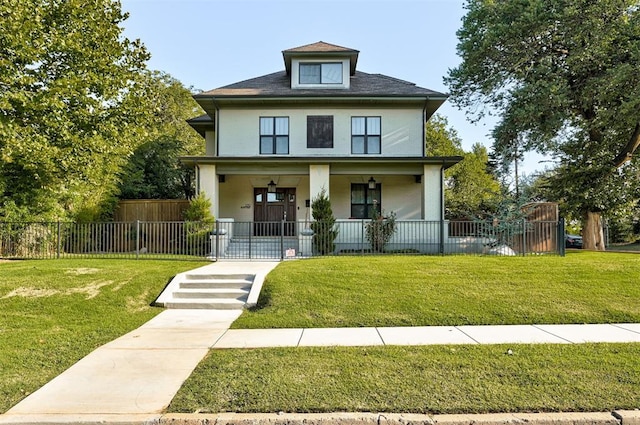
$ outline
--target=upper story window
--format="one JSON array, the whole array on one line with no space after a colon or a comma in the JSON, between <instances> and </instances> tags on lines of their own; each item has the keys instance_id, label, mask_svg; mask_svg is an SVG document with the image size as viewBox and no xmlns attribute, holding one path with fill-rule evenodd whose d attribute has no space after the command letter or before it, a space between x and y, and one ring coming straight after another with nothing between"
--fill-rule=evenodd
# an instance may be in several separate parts
<instances>
[{"instance_id":1,"label":"upper story window","mask_svg":"<svg viewBox=\"0 0 640 425\"><path fill-rule=\"evenodd\" d=\"M342 62L337 63L300 63L299 68L299 84L343 84L343 75Z\"/></svg>"},{"instance_id":2,"label":"upper story window","mask_svg":"<svg viewBox=\"0 0 640 425\"><path fill-rule=\"evenodd\" d=\"M381 154L381 117L352 117L352 138L352 154Z\"/></svg>"},{"instance_id":3,"label":"upper story window","mask_svg":"<svg viewBox=\"0 0 640 425\"><path fill-rule=\"evenodd\" d=\"M260 117L260 154L289 154L289 117Z\"/></svg>"},{"instance_id":4,"label":"upper story window","mask_svg":"<svg viewBox=\"0 0 640 425\"><path fill-rule=\"evenodd\" d=\"M307 116L307 148L333 148L333 116Z\"/></svg>"}]
</instances>

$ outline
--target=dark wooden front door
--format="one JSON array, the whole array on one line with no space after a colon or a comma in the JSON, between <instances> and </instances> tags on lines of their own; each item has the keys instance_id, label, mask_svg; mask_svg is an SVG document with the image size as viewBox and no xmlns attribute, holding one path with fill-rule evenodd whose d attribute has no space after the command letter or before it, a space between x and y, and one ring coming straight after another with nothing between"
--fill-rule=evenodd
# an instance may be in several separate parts
<instances>
[{"instance_id":1,"label":"dark wooden front door","mask_svg":"<svg viewBox=\"0 0 640 425\"><path fill-rule=\"evenodd\" d=\"M295 188L277 188L275 193L269 193L266 188L254 188L254 236L280 236L282 232L282 220L284 220L284 236L295 236L296 204L296 199Z\"/></svg>"}]
</instances>

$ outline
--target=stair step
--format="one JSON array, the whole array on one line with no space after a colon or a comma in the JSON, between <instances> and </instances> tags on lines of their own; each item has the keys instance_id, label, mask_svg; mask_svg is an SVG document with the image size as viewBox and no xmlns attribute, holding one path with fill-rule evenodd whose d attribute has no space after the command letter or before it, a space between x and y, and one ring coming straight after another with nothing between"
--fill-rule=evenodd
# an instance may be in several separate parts
<instances>
[{"instance_id":1,"label":"stair step","mask_svg":"<svg viewBox=\"0 0 640 425\"><path fill-rule=\"evenodd\" d=\"M245 302L234 299L228 299L218 298L214 299L204 298L195 298L183 301L173 300L167 303L165 307L172 309L215 309L222 310L243 309L245 305Z\"/></svg>"},{"instance_id":2,"label":"stair step","mask_svg":"<svg viewBox=\"0 0 640 425\"><path fill-rule=\"evenodd\" d=\"M242 280L191 280L187 281L180 282L180 288L183 289L249 289L253 283Z\"/></svg>"},{"instance_id":3,"label":"stair step","mask_svg":"<svg viewBox=\"0 0 640 425\"><path fill-rule=\"evenodd\" d=\"M250 283L254 281L256 275L252 274L191 274L189 273L184 276L188 280L216 280L220 279L227 280L242 280Z\"/></svg>"},{"instance_id":4,"label":"stair step","mask_svg":"<svg viewBox=\"0 0 640 425\"><path fill-rule=\"evenodd\" d=\"M208 299L214 298L235 299L245 301L249 293L247 290L228 288L182 288L172 293L175 299Z\"/></svg>"}]
</instances>

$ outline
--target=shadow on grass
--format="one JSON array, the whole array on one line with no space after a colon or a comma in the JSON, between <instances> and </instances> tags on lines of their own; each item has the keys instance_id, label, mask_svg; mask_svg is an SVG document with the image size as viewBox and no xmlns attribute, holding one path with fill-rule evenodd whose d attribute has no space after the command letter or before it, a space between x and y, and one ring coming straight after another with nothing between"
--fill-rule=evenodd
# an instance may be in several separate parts
<instances>
[{"instance_id":1,"label":"shadow on grass","mask_svg":"<svg viewBox=\"0 0 640 425\"><path fill-rule=\"evenodd\" d=\"M269 284L265 284L268 282L265 281L261 289L256 305L249 308L246 310L253 312L261 310L270 306L272 299L272 290Z\"/></svg>"}]
</instances>

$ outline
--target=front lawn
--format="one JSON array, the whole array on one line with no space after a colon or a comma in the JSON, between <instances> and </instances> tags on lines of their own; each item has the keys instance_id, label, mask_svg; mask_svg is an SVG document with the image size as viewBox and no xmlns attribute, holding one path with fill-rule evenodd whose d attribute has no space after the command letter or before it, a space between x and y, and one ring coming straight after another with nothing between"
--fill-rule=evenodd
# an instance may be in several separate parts
<instances>
[{"instance_id":1,"label":"front lawn","mask_svg":"<svg viewBox=\"0 0 640 425\"><path fill-rule=\"evenodd\" d=\"M537 411L601 411L640 408L640 344L578 344L574 345L515 345L400 347L273 348L250 350L214 350L197 368L170 405L171 412L317 412L350 411L446 413ZM577 251L562 257L336 257L287 262L279 265L266 279L258 309L243 314L234 327L305 327L557 323L640 322L640 254L599 253ZM110 260L43 260L0 263L0 413L7 409L97 347L137 327L162 310L148 306L174 274L203 265L195 262Z\"/></svg>"},{"instance_id":2,"label":"front lawn","mask_svg":"<svg viewBox=\"0 0 640 425\"><path fill-rule=\"evenodd\" d=\"M212 350L184 385L170 405L171 412L325 412L350 411L442 414L447 413L606 411L640 408L640 344L590 344L586 345L516 345L393 347L277 348L246 350Z\"/></svg>"},{"instance_id":3,"label":"front lawn","mask_svg":"<svg viewBox=\"0 0 640 425\"><path fill-rule=\"evenodd\" d=\"M171 261L93 260L44 260L0 262L0 414L5 411L96 348L138 327L163 310L149 306L157 296L164 286L176 273L205 265L201 262Z\"/></svg>"},{"instance_id":4,"label":"front lawn","mask_svg":"<svg viewBox=\"0 0 640 425\"><path fill-rule=\"evenodd\" d=\"M180 390L169 407L172 412L332 412L339 411L451 413L583 411L607 411L640 408L640 344L510 345L465 346L278 348L243 350L212 350ZM232 325L236 328L498 324L640 322L640 255L576 251L564 257L350 257L324 258L282 263L267 277L258 308L244 314Z\"/></svg>"},{"instance_id":5,"label":"front lawn","mask_svg":"<svg viewBox=\"0 0 640 425\"><path fill-rule=\"evenodd\" d=\"M233 324L233 328L278 328L449 325L640 322L640 255L632 254L571 251L564 257L552 256L526 257L414 256L348 257L317 258L283 263L268 275L256 308L246 312Z\"/></svg>"}]
</instances>

